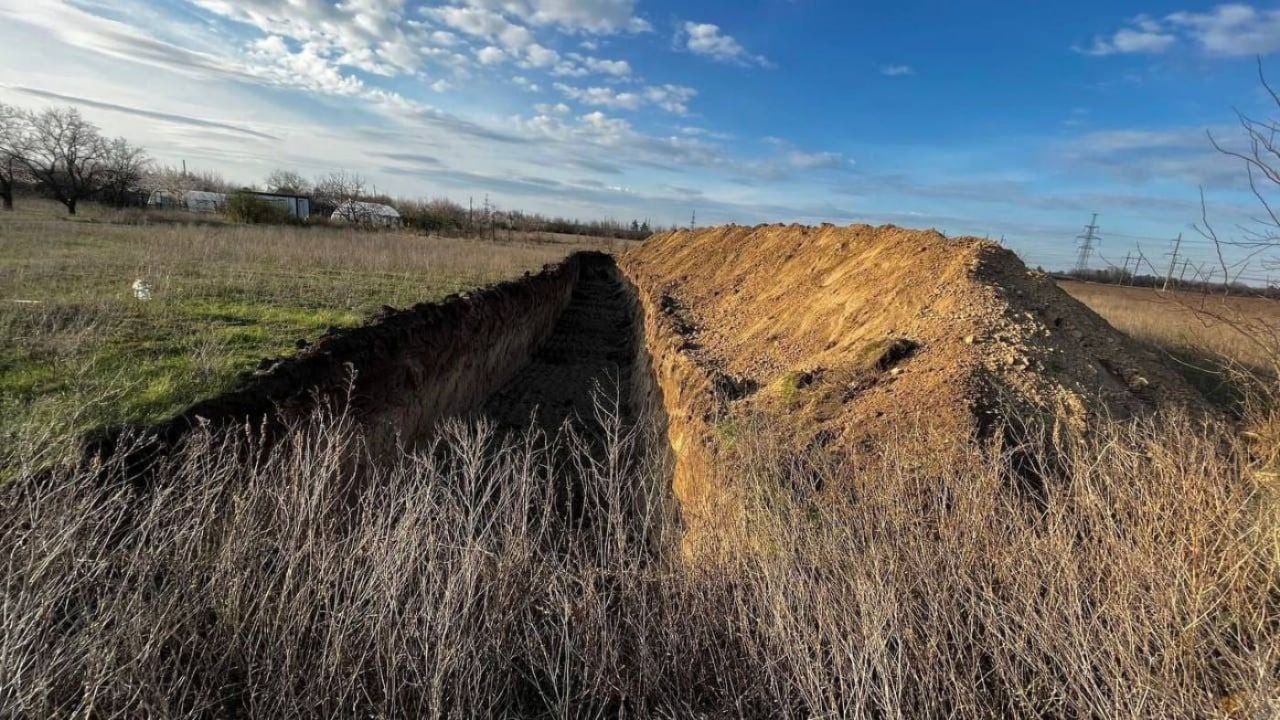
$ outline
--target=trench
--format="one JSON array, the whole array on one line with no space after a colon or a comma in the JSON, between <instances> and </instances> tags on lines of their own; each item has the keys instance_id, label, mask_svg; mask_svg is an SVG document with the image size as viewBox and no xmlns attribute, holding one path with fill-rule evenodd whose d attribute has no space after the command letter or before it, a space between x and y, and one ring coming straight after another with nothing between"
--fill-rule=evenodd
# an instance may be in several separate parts
<instances>
[{"instance_id":1,"label":"trench","mask_svg":"<svg viewBox=\"0 0 1280 720\"><path fill-rule=\"evenodd\" d=\"M638 363L639 336L636 331L634 299L620 277L612 257L587 255L579 263L578 276L568 302L546 340L534 351L528 363L505 385L485 401L481 412L506 432L520 432L532 425L551 435L570 424L576 431L594 434L602 419L599 413L617 413L624 426L635 422L638 411L633 394L633 373L646 371Z\"/></svg>"},{"instance_id":2,"label":"trench","mask_svg":"<svg viewBox=\"0 0 1280 720\"><path fill-rule=\"evenodd\" d=\"M121 456L128 475L144 480L155 460L175 454L198 428L221 431L253 426L260 435L259 449L266 450L320 407L341 409L360 424L373 457L390 457L402 450L429 445L445 420L488 417L502 433L522 432L532 426L552 437L569 426L582 438L600 442L612 431L631 429L641 419L663 429L663 406L645 346L644 312L637 293L608 254L578 253L535 274L404 310L389 310L361 328L331 332L292 358L268 359L235 390L203 401L167 421L148 427L104 428L86 440L85 456ZM610 429L601 422L600 408L617 418Z\"/></svg>"}]
</instances>

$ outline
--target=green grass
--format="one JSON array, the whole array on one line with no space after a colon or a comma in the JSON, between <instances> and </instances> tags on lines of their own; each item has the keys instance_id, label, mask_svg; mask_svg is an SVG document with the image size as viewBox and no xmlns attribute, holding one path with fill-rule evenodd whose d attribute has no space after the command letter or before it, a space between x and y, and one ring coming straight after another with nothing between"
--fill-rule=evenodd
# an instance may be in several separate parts
<instances>
[{"instance_id":1,"label":"green grass","mask_svg":"<svg viewBox=\"0 0 1280 720\"><path fill-rule=\"evenodd\" d=\"M138 223L135 218L94 209L75 221L61 216L39 201L19 204L19 212L0 215L0 442L9 447L36 444L68 450L79 435L98 426L156 422L203 398L230 389L263 358L293 354L298 340L313 341L330 327L355 327L384 306L404 307L535 270L581 247L601 248L599 241L532 243L429 238L403 233L363 233L347 229L248 226L203 222ZM151 301L136 300L131 288L136 279L145 279L154 288Z\"/></svg>"}]
</instances>

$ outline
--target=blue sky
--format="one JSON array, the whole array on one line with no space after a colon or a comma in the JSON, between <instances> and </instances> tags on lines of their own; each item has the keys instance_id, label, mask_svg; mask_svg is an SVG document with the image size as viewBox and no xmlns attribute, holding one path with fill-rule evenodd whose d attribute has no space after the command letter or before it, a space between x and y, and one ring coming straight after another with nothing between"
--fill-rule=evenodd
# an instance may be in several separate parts
<instances>
[{"instance_id":1,"label":"blue sky","mask_svg":"<svg viewBox=\"0 0 1280 720\"><path fill-rule=\"evenodd\" d=\"M161 161L207 167L248 183L283 165L313 175L333 168L359 172L384 191L405 196L489 197L500 206L554 213L683 224L696 209L700 223L786 221L887 223L1003 238L1032 264L1067 267L1074 259L1074 237L1093 212L1101 215L1105 258L1117 262L1138 247L1157 257L1179 231L1206 261L1208 246L1188 226L1200 218L1199 186L1207 192L1212 221L1227 232L1255 213L1241 167L1211 151L1204 132L1237 138L1233 108L1264 114L1268 107L1256 77L1256 56L1280 78L1280 5L1177 2L942 2L853 3L834 0L435 0L164 0L0 0L0 100L26 106L77 103L106 130L144 144Z\"/></svg>"}]
</instances>

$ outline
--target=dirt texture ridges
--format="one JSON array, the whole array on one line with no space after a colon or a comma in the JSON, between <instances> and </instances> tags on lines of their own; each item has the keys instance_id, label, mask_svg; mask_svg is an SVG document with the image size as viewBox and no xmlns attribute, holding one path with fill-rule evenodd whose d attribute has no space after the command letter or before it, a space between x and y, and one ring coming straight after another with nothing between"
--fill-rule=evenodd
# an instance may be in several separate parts
<instances>
[{"instance_id":1,"label":"dirt texture ridges","mask_svg":"<svg viewBox=\"0 0 1280 720\"><path fill-rule=\"evenodd\" d=\"M1047 413L1082 428L1100 416L1129 416L1175 405L1204 407L1198 395L1154 353L1120 333L1042 274L1030 271L1011 251L975 238L949 239L934 231L916 231L892 227L774 226L730 226L657 235L622 257L619 266L639 291L648 349L663 396L671 444L677 459L676 492L687 505L713 489L705 484L706 445L714 444L718 424L749 410L784 420L798 446L872 447L890 441L909 423L976 437L1003 419L994 415L1012 410Z\"/></svg>"}]
</instances>

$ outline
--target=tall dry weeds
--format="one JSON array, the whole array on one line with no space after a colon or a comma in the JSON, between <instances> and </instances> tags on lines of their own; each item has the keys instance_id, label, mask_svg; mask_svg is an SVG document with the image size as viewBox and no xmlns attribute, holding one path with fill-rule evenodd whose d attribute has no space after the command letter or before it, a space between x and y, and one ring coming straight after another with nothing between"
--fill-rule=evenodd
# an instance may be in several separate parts
<instances>
[{"instance_id":1,"label":"tall dry weeds","mask_svg":"<svg viewBox=\"0 0 1280 720\"><path fill-rule=\"evenodd\" d=\"M245 438L201 438L143 494L87 468L1 489L0 714L9 717L691 717L1265 717L1280 710L1280 581L1277 577L1275 497L1262 494L1240 445L1227 433L1183 419L1111 427L1065 444L1036 498L1010 480L1008 458L927 437L908 438L875 461L788 455L762 431L737 439L732 475L747 502L714 555L688 558L660 460L609 417L603 445L572 436L499 438L482 425L452 425L433 448L391 459L361 458L359 431L342 417L315 420L262 457L245 451Z\"/></svg>"}]
</instances>

